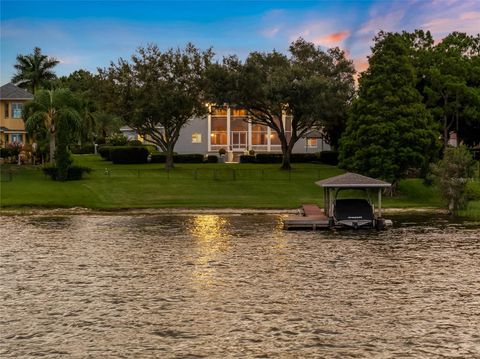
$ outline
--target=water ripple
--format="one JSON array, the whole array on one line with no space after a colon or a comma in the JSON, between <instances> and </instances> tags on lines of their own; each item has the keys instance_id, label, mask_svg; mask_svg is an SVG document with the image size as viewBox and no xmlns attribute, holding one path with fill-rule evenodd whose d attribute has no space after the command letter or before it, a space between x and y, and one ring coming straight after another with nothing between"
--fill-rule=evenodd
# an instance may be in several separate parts
<instances>
[{"instance_id":1,"label":"water ripple","mask_svg":"<svg viewBox=\"0 0 480 359\"><path fill-rule=\"evenodd\" d=\"M371 357L434 358L445 357L480 358L480 229L464 223L453 223L445 219L399 219L397 227L385 232L328 231L324 232L286 232L281 230L280 216L239 216L198 215L178 216L79 215L75 216L3 216L0 225L0 354L1 358L57 357L216 358L239 357L266 358L302 358L313 357L358 358Z\"/></svg>"}]
</instances>

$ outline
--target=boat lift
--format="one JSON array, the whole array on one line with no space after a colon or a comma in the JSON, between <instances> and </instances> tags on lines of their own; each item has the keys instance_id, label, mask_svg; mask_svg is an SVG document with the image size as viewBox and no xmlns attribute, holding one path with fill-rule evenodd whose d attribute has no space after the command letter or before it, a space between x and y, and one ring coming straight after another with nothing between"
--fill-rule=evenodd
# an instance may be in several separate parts
<instances>
[{"instance_id":1,"label":"boat lift","mask_svg":"<svg viewBox=\"0 0 480 359\"><path fill-rule=\"evenodd\" d=\"M321 215L317 212L314 216L303 210L301 216L290 216L284 219L284 229L307 228L313 229L326 228L372 228L383 229L388 226L392 225L392 221L382 218L382 193L385 188L390 188L392 184L380 180L354 173L346 173L341 175L315 182L319 186L323 188L324 192L324 207L323 211L317 207ZM338 199L339 192L349 189L358 189L363 190L367 193L367 197L370 198L370 191L377 191L378 201L376 212L374 206L370 200L354 198L346 199ZM309 207L313 205L303 205L302 208Z\"/></svg>"}]
</instances>

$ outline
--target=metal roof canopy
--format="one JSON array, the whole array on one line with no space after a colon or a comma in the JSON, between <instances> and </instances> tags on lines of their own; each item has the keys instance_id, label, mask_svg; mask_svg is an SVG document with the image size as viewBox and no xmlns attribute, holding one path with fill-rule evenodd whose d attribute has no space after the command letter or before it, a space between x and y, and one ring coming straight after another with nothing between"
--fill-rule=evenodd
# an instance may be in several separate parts
<instances>
[{"instance_id":1,"label":"metal roof canopy","mask_svg":"<svg viewBox=\"0 0 480 359\"><path fill-rule=\"evenodd\" d=\"M387 188L392 187L390 183L358 174L354 173L347 172L347 173L319 181L315 182L315 184L324 188Z\"/></svg>"},{"instance_id":2,"label":"metal roof canopy","mask_svg":"<svg viewBox=\"0 0 480 359\"><path fill-rule=\"evenodd\" d=\"M332 193L334 189L344 189L348 188L355 189L364 189L368 191L368 189L378 189L378 217L381 218L382 214L381 203L382 189L391 187L390 183L358 174L348 172L344 174L316 182L314 183L324 189L324 210L327 217L333 217L333 207L334 197Z\"/></svg>"}]
</instances>

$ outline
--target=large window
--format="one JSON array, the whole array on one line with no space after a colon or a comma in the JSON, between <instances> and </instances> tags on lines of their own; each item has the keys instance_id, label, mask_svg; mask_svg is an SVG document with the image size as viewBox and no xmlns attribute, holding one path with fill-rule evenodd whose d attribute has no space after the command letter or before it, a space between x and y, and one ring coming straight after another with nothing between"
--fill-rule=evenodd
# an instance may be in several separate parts
<instances>
[{"instance_id":1,"label":"large window","mask_svg":"<svg viewBox=\"0 0 480 359\"><path fill-rule=\"evenodd\" d=\"M9 110L9 103L5 103L4 106L4 118L8 118L10 117Z\"/></svg>"},{"instance_id":2,"label":"large window","mask_svg":"<svg viewBox=\"0 0 480 359\"><path fill-rule=\"evenodd\" d=\"M18 119L22 118L23 104L19 103L13 103L12 106L12 112L13 118Z\"/></svg>"},{"instance_id":3,"label":"large window","mask_svg":"<svg viewBox=\"0 0 480 359\"><path fill-rule=\"evenodd\" d=\"M267 127L265 126L260 125L256 124L252 124L252 145L257 146L261 145L266 146L268 143L268 136Z\"/></svg>"},{"instance_id":4,"label":"large window","mask_svg":"<svg viewBox=\"0 0 480 359\"><path fill-rule=\"evenodd\" d=\"M20 133L12 133L10 136L11 142L23 143L23 135Z\"/></svg>"},{"instance_id":5,"label":"large window","mask_svg":"<svg viewBox=\"0 0 480 359\"><path fill-rule=\"evenodd\" d=\"M212 111L211 124L211 135L210 141L211 145L218 145L227 146L227 123L226 110L222 109L217 109Z\"/></svg>"}]
</instances>

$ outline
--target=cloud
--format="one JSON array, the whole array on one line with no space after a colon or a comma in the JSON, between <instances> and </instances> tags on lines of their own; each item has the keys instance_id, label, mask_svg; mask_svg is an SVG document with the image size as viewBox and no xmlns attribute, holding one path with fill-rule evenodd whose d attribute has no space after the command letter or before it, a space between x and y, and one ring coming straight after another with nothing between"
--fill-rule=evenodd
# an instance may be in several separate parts
<instances>
[{"instance_id":1,"label":"cloud","mask_svg":"<svg viewBox=\"0 0 480 359\"><path fill-rule=\"evenodd\" d=\"M272 28L268 28L261 30L261 34L266 37L269 38L273 37L280 31L280 27L274 27Z\"/></svg>"},{"instance_id":2,"label":"cloud","mask_svg":"<svg viewBox=\"0 0 480 359\"><path fill-rule=\"evenodd\" d=\"M350 32L349 30L345 30L343 31L335 32L323 37L318 37L313 40L314 44L321 45L330 47L337 46L340 44L349 36Z\"/></svg>"}]
</instances>

